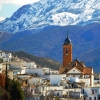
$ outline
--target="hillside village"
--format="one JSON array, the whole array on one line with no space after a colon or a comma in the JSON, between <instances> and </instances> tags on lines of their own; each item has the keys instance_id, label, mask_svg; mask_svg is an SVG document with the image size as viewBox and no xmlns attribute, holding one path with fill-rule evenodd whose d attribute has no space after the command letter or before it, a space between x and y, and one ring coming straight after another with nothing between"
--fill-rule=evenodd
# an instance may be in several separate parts
<instances>
[{"instance_id":1,"label":"hillside village","mask_svg":"<svg viewBox=\"0 0 100 100\"><path fill-rule=\"evenodd\" d=\"M99 79L97 80L94 79L94 72L92 67L86 67L83 61L82 62L77 59L76 58L73 62L72 59L72 45L71 41L68 36L67 36L64 41L63 48L63 60L61 68L59 65L59 70L53 70L44 66L43 68L35 64L37 63L30 61L26 61L17 57L18 56L13 56L12 53L2 51L1 49L0 53L0 57L1 61L0 66L0 73L5 73L6 68L7 66L7 69L8 75L10 79L18 80L21 85L21 86L25 93L25 100L55 100L56 97L60 98L60 100L100 100L100 83Z\"/></svg>"}]
</instances>

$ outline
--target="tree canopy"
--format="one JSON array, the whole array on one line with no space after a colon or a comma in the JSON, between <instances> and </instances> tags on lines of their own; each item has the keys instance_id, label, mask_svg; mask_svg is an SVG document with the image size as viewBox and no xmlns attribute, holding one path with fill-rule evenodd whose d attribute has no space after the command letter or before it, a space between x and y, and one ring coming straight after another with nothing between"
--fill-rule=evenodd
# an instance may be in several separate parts
<instances>
[{"instance_id":1,"label":"tree canopy","mask_svg":"<svg viewBox=\"0 0 100 100\"><path fill-rule=\"evenodd\" d=\"M18 81L12 80L7 77L6 77L2 74L0 74L0 100L24 100L24 92L21 87L21 86Z\"/></svg>"},{"instance_id":2,"label":"tree canopy","mask_svg":"<svg viewBox=\"0 0 100 100\"><path fill-rule=\"evenodd\" d=\"M10 93L11 97L10 100L24 100L24 92L21 87L18 81L15 81L13 79L10 87Z\"/></svg>"}]
</instances>

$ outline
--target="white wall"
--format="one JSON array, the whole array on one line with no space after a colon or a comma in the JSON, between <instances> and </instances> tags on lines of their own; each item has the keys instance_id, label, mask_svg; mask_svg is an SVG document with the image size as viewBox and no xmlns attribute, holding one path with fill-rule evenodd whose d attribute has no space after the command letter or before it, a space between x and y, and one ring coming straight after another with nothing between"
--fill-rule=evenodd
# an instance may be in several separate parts
<instances>
[{"instance_id":1,"label":"white wall","mask_svg":"<svg viewBox=\"0 0 100 100\"><path fill-rule=\"evenodd\" d=\"M91 79L92 81L91 86L94 86L94 75L91 75Z\"/></svg>"},{"instance_id":2,"label":"white wall","mask_svg":"<svg viewBox=\"0 0 100 100\"><path fill-rule=\"evenodd\" d=\"M3 62L7 62L11 61L11 58L3 58Z\"/></svg>"},{"instance_id":3,"label":"white wall","mask_svg":"<svg viewBox=\"0 0 100 100\"><path fill-rule=\"evenodd\" d=\"M81 73L78 69L74 68L72 69L67 73Z\"/></svg>"},{"instance_id":4,"label":"white wall","mask_svg":"<svg viewBox=\"0 0 100 100\"><path fill-rule=\"evenodd\" d=\"M18 69L22 68L23 64L22 61L14 61L10 62L10 68L13 69Z\"/></svg>"},{"instance_id":5,"label":"white wall","mask_svg":"<svg viewBox=\"0 0 100 100\"><path fill-rule=\"evenodd\" d=\"M38 92L41 92L44 96L50 93L50 91L59 90L63 90L63 86L48 86L43 85L36 87L38 88Z\"/></svg>"},{"instance_id":6,"label":"white wall","mask_svg":"<svg viewBox=\"0 0 100 100\"><path fill-rule=\"evenodd\" d=\"M96 97L96 100L98 100L97 97L100 93L100 87L85 87L83 88L84 90L84 94L86 98L86 100L89 100L90 96L92 99L90 100L94 100L94 97ZM95 94L92 94L92 90L96 90L97 91L93 93Z\"/></svg>"},{"instance_id":7,"label":"white wall","mask_svg":"<svg viewBox=\"0 0 100 100\"><path fill-rule=\"evenodd\" d=\"M36 68L36 66L34 62L29 62L23 61L19 60L21 61L14 61L10 62L10 68L14 68L18 69L19 68L24 68L22 69L27 68Z\"/></svg>"},{"instance_id":8,"label":"white wall","mask_svg":"<svg viewBox=\"0 0 100 100\"><path fill-rule=\"evenodd\" d=\"M69 89L64 89L64 94L65 94L70 91L77 92L81 92L81 88L67 88Z\"/></svg>"},{"instance_id":9,"label":"white wall","mask_svg":"<svg viewBox=\"0 0 100 100\"><path fill-rule=\"evenodd\" d=\"M50 79L50 75L43 75L43 78L48 79Z\"/></svg>"},{"instance_id":10,"label":"white wall","mask_svg":"<svg viewBox=\"0 0 100 100\"><path fill-rule=\"evenodd\" d=\"M25 69L21 69L20 74L25 74Z\"/></svg>"},{"instance_id":11,"label":"white wall","mask_svg":"<svg viewBox=\"0 0 100 100\"><path fill-rule=\"evenodd\" d=\"M61 80L64 80L63 76L64 77L66 77L66 74L51 74L50 77L50 84L53 85L58 85L58 82L59 84Z\"/></svg>"},{"instance_id":12,"label":"white wall","mask_svg":"<svg viewBox=\"0 0 100 100\"><path fill-rule=\"evenodd\" d=\"M42 68L43 72L43 74L50 74L50 68Z\"/></svg>"},{"instance_id":13,"label":"white wall","mask_svg":"<svg viewBox=\"0 0 100 100\"><path fill-rule=\"evenodd\" d=\"M41 77L43 76L43 72L42 68L26 68L25 71L26 74L35 74L35 73Z\"/></svg>"},{"instance_id":14,"label":"white wall","mask_svg":"<svg viewBox=\"0 0 100 100\"><path fill-rule=\"evenodd\" d=\"M5 52L0 51L0 58L6 57L5 56Z\"/></svg>"},{"instance_id":15,"label":"white wall","mask_svg":"<svg viewBox=\"0 0 100 100\"><path fill-rule=\"evenodd\" d=\"M40 83L40 78L38 77L34 77L30 79L29 78L28 83L31 85L35 84Z\"/></svg>"},{"instance_id":16,"label":"white wall","mask_svg":"<svg viewBox=\"0 0 100 100\"><path fill-rule=\"evenodd\" d=\"M70 77L70 82L79 82L79 78L75 77Z\"/></svg>"},{"instance_id":17,"label":"white wall","mask_svg":"<svg viewBox=\"0 0 100 100\"><path fill-rule=\"evenodd\" d=\"M85 82L85 86L88 87L86 86L90 86L90 78L85 78L87 79L83 78L81 78L80 77L79 82Z\"/></svg>"},{"instance_id":18,"label":"white wall","mask_svg":"<svg viewBox=\"0 0 100 100\"><path fill-rule=\"evenodd\" d=\"M11 60L12 57L12 54L11 53L5 53L5 52L0 51L0 58L3 58L4 61L8 59ZM6 58L8 58L6 59Z\"/></svg>"},{"instance_id":19,"label":"white wall","mask_svg":"<svg viewBox=\"0 0 100 100\"><path fill-rule=\"evenodd\" d=\"M24 61L23 64L23 66L26 66L26 68L36 68L36 66L35 62L28 62Z\"/></svg>"},{"instance_id":20,"label":"white wall","mask_svg":"<svg viewBox=\"0 0 100 100\"><path fill-rule=\"evenodd\" d=\"M47 90L63 90L63 86L47 86Z\"/></svg>"}]
</instances>

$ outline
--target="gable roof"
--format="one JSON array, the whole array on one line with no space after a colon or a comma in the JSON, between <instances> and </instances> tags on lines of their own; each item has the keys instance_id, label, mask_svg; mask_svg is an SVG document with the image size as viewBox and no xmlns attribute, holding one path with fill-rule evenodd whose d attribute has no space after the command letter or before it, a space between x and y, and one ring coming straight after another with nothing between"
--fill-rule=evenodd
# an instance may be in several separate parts
<instances>
[{"instance_id":1,"label":"gable roof","mask_svg":"<svg viewBox=\"0 0 100 100\"><path fill-rule=\"evenodd\" d=\"M76 58L73 62L69 63L69 65L65 67L62 67L59 71L59 73L68 73L71 69L76 68L82 73L85 74L91 74L92 72L92 67L86 67L84 64L84 62L81 62L77 59Z\"/></svg>"},{"instance_id":2,"label":"gable roof","mask_svg":"<svg viewBox=\"0 0 100 100\"><path fill-rule=\"evenodd\" d=\"M92 74L92 67L86 67L88 68L84 68L83 73L84 74Z\"/></svg>"},{"instance_id":3,"label":"gable roof","mask_svg":"<svg viewBox=\"0 0 100 100\"><path fill-rule=\"evenodd\" d=\"M66 73L68 73L72 70L76 69L79 73L82 73L80 70L75 67L71 69Z\"/></svg>"}]
</instances>

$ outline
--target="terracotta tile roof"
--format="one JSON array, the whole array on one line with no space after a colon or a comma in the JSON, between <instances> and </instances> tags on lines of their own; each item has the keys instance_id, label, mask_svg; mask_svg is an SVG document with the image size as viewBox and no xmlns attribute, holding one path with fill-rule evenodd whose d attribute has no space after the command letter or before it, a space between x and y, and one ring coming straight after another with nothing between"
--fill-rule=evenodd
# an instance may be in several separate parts
<instances>
[{"instance_id":1,"label":"terracotta tile roof","mask_svg":"<svg viewBox=\"0 0 100 100\"><path fill-rule=\"evenodd\" d=\"M77 59L76 58L73 62L69 63L69 65L65 67L61 67L59 70L60 75L62 73L67 73L68 72L75 67L76 68L81 72L84 74L91 74L92 72L92 67L86 67L84 64L84 62L81 62Z\"/></svg>"},{"instance_id":2,"label":"terracotta tile roof","mask_svg":"<svg viewBox=\"0 0 100 100\"><path fill-rule=\"evenodd\" d=\"M92 67L86 67L88 68L84 68L83 73L86 74L91 74L92 72Z\"/></svg>"}]
</instances>

